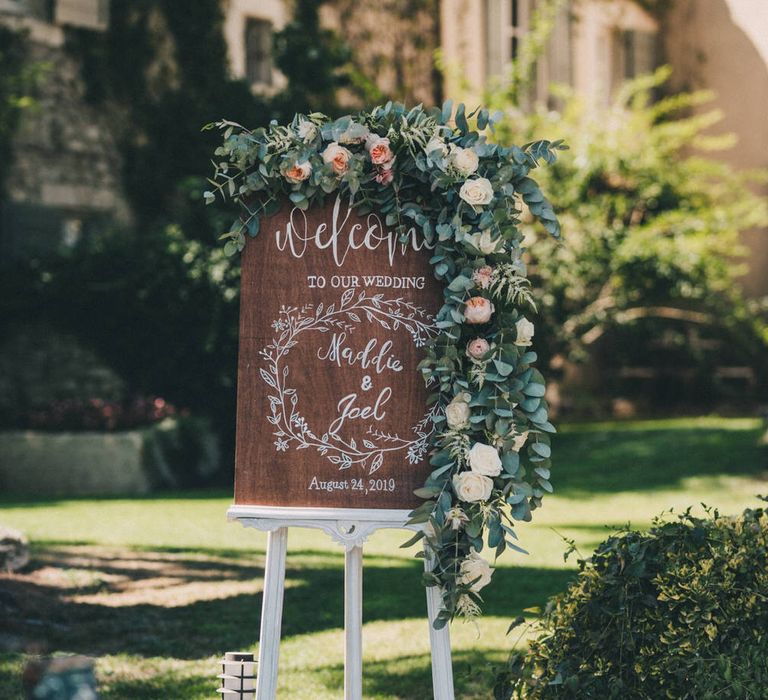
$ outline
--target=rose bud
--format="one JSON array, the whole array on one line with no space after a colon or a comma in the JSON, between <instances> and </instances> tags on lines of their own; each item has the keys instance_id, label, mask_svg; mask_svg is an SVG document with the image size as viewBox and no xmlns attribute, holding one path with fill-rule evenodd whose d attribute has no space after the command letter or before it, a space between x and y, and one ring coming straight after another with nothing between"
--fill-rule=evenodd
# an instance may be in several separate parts
<instances>
[{"instance_id":1,"label":"rose bud","mask_svg":"<svg viewBox=\"0 0 768 700\"><path fill-rule=\"evenodd\" d=\"M470 341L467 345L467 349L466 351L468 356L474 359L482 359L490 349L489 343L484 338L477 338Z\"/></svg>"}]
</instances>

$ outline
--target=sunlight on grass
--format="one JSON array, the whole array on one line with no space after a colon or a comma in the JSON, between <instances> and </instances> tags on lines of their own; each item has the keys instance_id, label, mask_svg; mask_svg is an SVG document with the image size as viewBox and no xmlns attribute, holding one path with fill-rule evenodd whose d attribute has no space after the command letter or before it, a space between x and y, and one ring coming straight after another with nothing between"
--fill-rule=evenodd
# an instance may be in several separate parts
<instances>
[{"instance_id":1,"label":"sunlight on grass","mask_svg":"<svg viewBox=\"0 0 768 700\"><path fill-rule=\"evenodd\" d=\"M0 498L0 523L26 531L33 542L35 561L51 585L59 586L47 641L53 649L99 656L97 669L104 699L212 698L218 658L225 650L256 649L266 534L225 521L229 495L219 492L170 495L137 499L90 499L26 502ZM617 526L647 527L655 515L672 508L679 512L702 502L731 514L756 504L756 494L768 492L765 449L758 446L761 423L753 419L706 418L566 426L556 442L556 468L552 473L557 495L548 497L532 523L519 523L520 544L531 554L505 553L498 563L493 586L486 590L486 614L477 625L458 623L452 629L458 698L488 698L489 663L503 661L516 639L504 635L510 619L565 588L576 567L576 556L564 562L565 538L573 539L584 557ZM365 697L384 700L431 697L429 647L420 562L412 557L417 549L400 550L406 534L384 529L366 543L364 633ZM322 532L296 529L290 532L280 682L280 698L321 700L338 697L343 683L343 551ZM0 698L17 698L21 653L0 655ZM57 593L31 589L44 602Z\"/></svg>"}]
</instances>

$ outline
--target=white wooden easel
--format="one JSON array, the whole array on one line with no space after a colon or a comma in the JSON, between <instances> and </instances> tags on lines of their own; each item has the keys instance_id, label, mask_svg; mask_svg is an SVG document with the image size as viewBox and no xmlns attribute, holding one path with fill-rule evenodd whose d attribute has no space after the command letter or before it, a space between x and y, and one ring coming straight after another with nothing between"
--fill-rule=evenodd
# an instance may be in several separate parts
<instances>
[{"instance_id":1,"label":"white wooden easel","mask_svg":"<svg viewBox=\"0 0 768 700\"><path fill-rule=\"evenodd\" d=\"M227 514L228 520L240 522L244 526L268 532L267 554L262 608L256 700L272 700L276 699L279 650L281 630L288 527L318 528L324 531L345 548L345 700L362 700L362 599L363 543L375 530L384 528L417 529L421 526L407 526L408 511L325 508L296 508L235 505L230 507ZM428 587L426 591L432 662L433 692L435 700L454 700L450 639L448 627L436 631L432 624L441 607L441 596L437 587ZM428 569L431 562L425 561Z\"/></svg>"}]
</instances>

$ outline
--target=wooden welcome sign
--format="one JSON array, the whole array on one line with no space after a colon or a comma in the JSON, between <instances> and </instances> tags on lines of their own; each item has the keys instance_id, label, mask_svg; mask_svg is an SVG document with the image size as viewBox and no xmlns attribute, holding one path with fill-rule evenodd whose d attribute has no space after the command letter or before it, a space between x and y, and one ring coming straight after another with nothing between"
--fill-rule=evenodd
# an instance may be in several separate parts
<instances>
[{"instance_id":1,"label":"wooden welcome sign","mask_svg":"<svg viewBox=\"0 0 768 700\"><path fill-rule=\"evenodd\" d=\"M339 198L324 207L305 211L285 205L279 213L262 221L259 236L248 241L243 253L238 384L235 501L239 505L381 509L408 509L421 503L412 492L423 484L429 470L427 454L433 423L423 379L417 369L425 344L437 334L433 320L442 302L442 289L433 276L428 248L414 231L404 244L377 213L358 215Z\"/></svg>"}]
</instances>

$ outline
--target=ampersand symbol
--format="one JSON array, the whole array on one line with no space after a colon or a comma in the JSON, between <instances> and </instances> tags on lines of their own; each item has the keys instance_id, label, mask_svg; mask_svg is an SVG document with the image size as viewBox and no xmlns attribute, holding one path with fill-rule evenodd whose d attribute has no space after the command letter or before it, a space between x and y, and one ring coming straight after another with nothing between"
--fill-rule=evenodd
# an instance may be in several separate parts
<instances>
[{"instance_id":1,"label":"ampersand symbol","mask_svg":"<svg viewBox=\"0 0 768 700\"><path fill-rule=\"evenodd\" d=\"M361 388L362 390L366 391L372 388L372 380L370 376L368 375L364 375L362 379Z\"/></svg>"}]
</instances>

